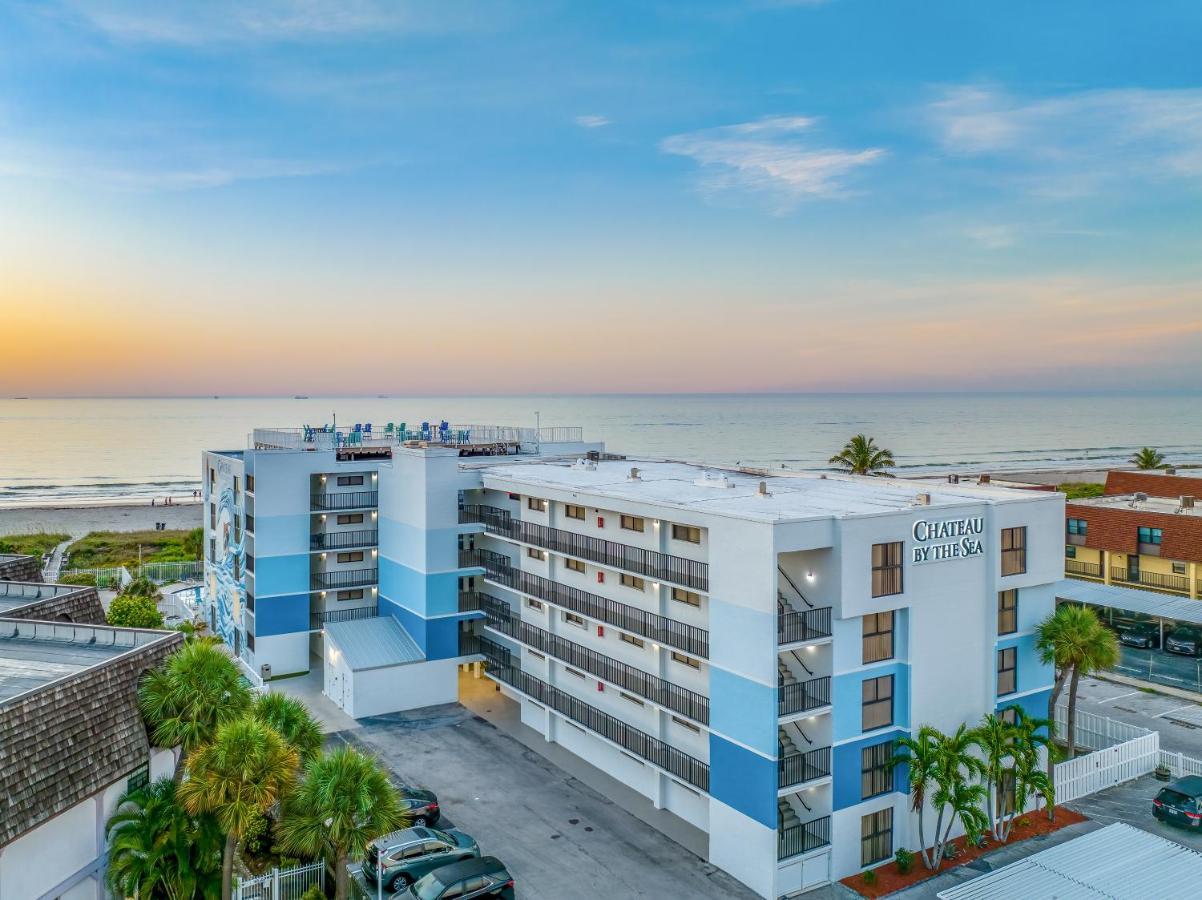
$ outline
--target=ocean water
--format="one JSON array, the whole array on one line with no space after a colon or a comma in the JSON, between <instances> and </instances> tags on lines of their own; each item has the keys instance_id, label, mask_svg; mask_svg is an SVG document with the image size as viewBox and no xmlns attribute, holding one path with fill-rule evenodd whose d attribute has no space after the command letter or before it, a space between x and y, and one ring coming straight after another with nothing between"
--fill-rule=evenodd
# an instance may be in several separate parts
<instances>
[{"instance_id":1,"label":"ocean water","mask_svg":"<svg viewBox=\"0 0 1202 900\"><path fill-rule=\"evenodd\" d=\"M542 425L583 425L585 440L604 440L610 451L722 463L820 469L852 434L865 432L895 453L899 473L968 470L997 472L1041 468L1089 468L1122 463L1139 446L1158 446L1174 463L1202 463L1202 394L1081 395L1053 394L767 394L759 395L620 395L493 397L80 399L0 400L0 505L180 495L199 489L201 449L242 449L254 427L321 425L337 417L338 424L437 421L533 426L539 412Z\"/></svg>"}]
</instances>

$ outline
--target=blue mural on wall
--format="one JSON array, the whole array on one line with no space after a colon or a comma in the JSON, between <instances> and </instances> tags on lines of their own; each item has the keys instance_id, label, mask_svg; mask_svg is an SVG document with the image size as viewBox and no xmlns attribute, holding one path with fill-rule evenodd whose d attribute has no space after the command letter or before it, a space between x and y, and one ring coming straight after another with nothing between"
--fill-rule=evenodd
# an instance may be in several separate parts
<instances>
[{"instance_id":1,"label":"blue mural on wall","mask_svg":"<svg viewBox=\"0 0 1202 900\"><path fill-rule=\"evenodd\" d=\"M211 535L215 540L215 557L207 566L207 591L213 618L210 624L218 636L239 655L250 661L246 647L242 619L242 610L245 603L244 567L245 563L245 528L235 530L235 521L240 521L240 509L235 504L232 486L222 489L218 503L216 525Z\"/></svg>"}]
</instances>

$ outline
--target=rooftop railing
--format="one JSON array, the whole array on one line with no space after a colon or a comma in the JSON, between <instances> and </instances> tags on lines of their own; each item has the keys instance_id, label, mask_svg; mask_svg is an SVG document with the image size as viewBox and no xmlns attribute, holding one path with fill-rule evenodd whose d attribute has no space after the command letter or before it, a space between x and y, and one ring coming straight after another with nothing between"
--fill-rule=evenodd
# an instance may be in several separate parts
<instances>
[{"instance_id":1,"label":"rooftop railing","mask_svg":"<svg viewBox=\"0 0 1202 900\"><path fill-rule=\"evenodd\" d=\"M428 427L415 429L407 428L406 423L378 425L361 423L355 426L339 426L267 428L254 429L248 443L255 450L332 450L347 447L378 447L398 445L408 441L419 441L450 446L464 446L505 443L534 447L542 443L578 443L583 441L583 429L578 426L553 426L542 428L480 424L445 425L429 423Z\"/></svg>"},{"instance_id":2,"label":"rooftop railing","mask_svg":"<svg viewBox=\"0 0 1202 900\"><path fill-rule=\"evenodd\" d=\"M644 549L514 518L508 511L496 507L468 505L461 510L460 521L484 523L487 532L582 559L704 591L708 591L708 563Z\"/></svg>"},{"instance_id":3,"label":"rooftop railing","mask_svg":"<svg viewBox=\"0 0 1202 900\"><path fill-rule=\"evenodd\" d=\"M812 821L782 828L778 831L778 861L815 850L831 844L831 818L827 816Z\"/></svg>"}]
</instances>

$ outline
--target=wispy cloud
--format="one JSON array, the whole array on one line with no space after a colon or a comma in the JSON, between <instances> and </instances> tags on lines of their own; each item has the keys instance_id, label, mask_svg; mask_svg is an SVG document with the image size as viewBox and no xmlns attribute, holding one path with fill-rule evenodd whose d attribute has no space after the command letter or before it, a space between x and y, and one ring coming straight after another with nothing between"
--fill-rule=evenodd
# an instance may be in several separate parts
<instances>
[{"instance_id":1,"label":"wispy cloud","mask_svg":"<svg viewBox=\"0 0 1202 900\"><path fill-rule=\"evenodd\" d=\"M1088 91L1041 99L1024 100L997 89L979 86L962 86L946 90L941 97L928 105L926 115L942 148L958 157L984 157L1013 164L1034 190L1044 194L1075 196L1091 193L1114 181L1137 179L1153 181L1202 178L1202 89L1160 90L1133 89Z\"/></svg>"},{"instance_id":2,"label":"wispy cloud","mask_svg":"<svg viewBox=\"0 0 1202 900\"><path fill-rule=\"evenodd\" d=\"M128 42L191 45L218 43L310 40L348 36L436 30L470 24L478 15L462 0L340 0L331 3L320 0L210 0L198 3L187 0L157 0L152 4L137 0L63 0L58 14L96 29L114 39Z\"/></svg>"},{"instance_id":3,"label":"wispy cloud","mask_svg":"<svg viewBox=\"0 0 1202 900\"><path fill-rule=\"evenodd\" d=\"M780 116L671 136L661 142L663 152L692 158L703 170L702 191L710 195L732 191L749 194L766 203L775 213L788 213L804 200L838 198L849 194L848 181L855 170L880 160L886 155L882 148L851 150L817 146L810 136L817 123L816 119L798 116Z\"/></svg>"},{"instance_id":4,"label":"wispy cloud","mask_svg":"<svg viewBox=\"0 0 1202 900\"><path fill-rule=\"evenodd\" d=\"M608 117L601 115L580 115L575 118L575 123L583 128L590 129L598 128L610 125L611 121Z\"/></svg>"},{"instance_id":5,"label":"wispy cloud","mask_svg":"<svg viewBox=\"0 0 1202 900\"><path fill-rule=\"evenodd\" d=\"M982 224L968 227L965 233L972 242L986 249L995 250L1008 248L1016 244L1018 240L1018 235L1016 230L1013 226L1001 224Z\"/></svg>"}]
</instances>

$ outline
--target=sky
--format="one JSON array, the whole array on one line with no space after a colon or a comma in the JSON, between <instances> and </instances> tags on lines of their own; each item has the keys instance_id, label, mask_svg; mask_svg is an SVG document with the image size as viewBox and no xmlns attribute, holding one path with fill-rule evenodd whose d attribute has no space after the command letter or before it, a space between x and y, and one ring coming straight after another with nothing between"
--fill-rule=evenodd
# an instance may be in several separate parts
<instances>
[{"instance_id":1,"label":"sky","mask_svg":"<svg viewBox=\"0 0 1202 900\"><path fill-rule=\"evenodd\" d=\"M0 5L0 395L289 395L806 391L1199 390L1202 380L1202 9L1195 0L966 3L961 0L605 0L410 0L135 2L120 0L12 0Z\"/></svg>"}]
</instances>

